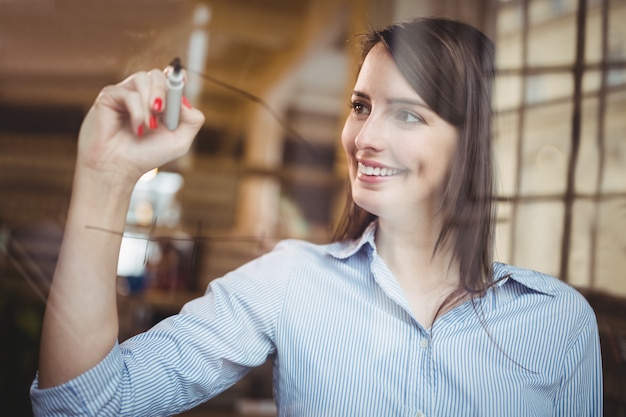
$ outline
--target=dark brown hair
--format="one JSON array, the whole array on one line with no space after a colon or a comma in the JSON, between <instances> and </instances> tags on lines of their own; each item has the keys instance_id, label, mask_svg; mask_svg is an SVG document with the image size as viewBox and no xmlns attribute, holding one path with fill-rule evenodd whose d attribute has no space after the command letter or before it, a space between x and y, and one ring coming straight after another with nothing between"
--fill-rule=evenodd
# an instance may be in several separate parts
<instances>
[{"instance_id":1,"label":"dark brown hair","mask_svg":"<svg viewBox=\"0 0 626 417\"><path fill-rule=\"evenodd\" d=\"M491 284L494 221L492 157L491 152L491 127L492 123L491 94L494 75L494 46L492 41L480 31L466 24L451 20L435 18L419 18L377 30L363 36L362 60L375 44L383 44L391 54L400 71L412 87L433 111L459 130L459 145L453 161L440 212L443 219L443 226L435 246L433 255L444 246L449 245L459 266L461 280L459 288L444 304L467 293L480 294ZM348 201L335 235L335 240L356 239L376 216L361 209L348 195Z\"/></svg>"}]
</instances>

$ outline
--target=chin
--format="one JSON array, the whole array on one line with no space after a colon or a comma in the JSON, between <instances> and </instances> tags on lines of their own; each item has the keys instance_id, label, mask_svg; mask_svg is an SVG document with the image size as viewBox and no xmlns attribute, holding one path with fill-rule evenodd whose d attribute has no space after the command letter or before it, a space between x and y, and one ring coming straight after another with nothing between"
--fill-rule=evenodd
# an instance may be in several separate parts
<instances>
[{"instance_id":1,"label":"chin","mask_svg":"<svg viewBox=\"0 0 626 417\"><path fill-rule=\"evenodd\" d=\"M352 190L352 198L355 204L364 210L374 215L378 216L381 210L380 203L380 198L375 198L375 196L363 196L363 190Z\"/></svg>"}]
</instances>

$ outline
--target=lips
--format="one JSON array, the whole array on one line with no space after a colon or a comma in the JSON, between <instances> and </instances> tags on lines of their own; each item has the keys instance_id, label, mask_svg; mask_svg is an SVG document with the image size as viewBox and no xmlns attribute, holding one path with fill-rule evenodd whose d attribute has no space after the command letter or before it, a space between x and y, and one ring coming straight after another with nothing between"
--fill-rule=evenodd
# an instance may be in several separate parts
<instances>
[{"instance_id":1,"label":"lips","mask_svg":"<svg viewBox=\"0 0 626 417\"><path fill-rule=\"evenodd\" d=\"M362 162L358 162L358 170L359 174L371 176L386 177L395 175L399 174L402 170L392 168L382 167L375 167L366 165Z\"/></svg>"}]
</instances>

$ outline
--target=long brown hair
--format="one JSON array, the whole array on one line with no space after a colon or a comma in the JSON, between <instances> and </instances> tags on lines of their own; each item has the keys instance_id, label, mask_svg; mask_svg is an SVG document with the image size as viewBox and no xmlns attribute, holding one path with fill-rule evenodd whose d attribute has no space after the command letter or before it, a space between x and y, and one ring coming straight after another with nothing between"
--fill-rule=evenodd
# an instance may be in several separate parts
<instances>
[{"instance_id":1,"label":"long brown hair","mask_svg":"<svg viewBox=\"0 0 626 417\"><path fill-rule=\"evenodd\" d=\"M441 18L420 18L397 24L363 35L362 60L375 44L383 44L391 54L401 73L430 108L459 131L459 145L454 157L440 212L444 221L434 249L433 255L445 245L451 247L459 267L461 280L459 288L444 304L465 293L480 294L492 283L492 263L494 218L492 157L491 152L491 131L492 121L491 96L494 73L494 46L492 41L480 31L464 23ZM335 240L357 239L376 216L357 206L349 195L343 216L335 233Z\"/></svg>"}]
</instances>

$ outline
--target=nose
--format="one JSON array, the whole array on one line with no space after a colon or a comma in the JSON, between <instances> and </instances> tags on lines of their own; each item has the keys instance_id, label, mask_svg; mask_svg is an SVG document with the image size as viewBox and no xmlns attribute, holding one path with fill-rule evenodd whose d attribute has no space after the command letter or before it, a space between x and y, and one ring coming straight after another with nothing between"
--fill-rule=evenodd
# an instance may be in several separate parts
<instances>
[{"instance_id":1,"label":"nose","mask_svg":"<svg viewBox=\"0 0 626 417\"><path fill-rule=\"evenodd\" d=\"M354 138L354 142L357 149L362 150L379 151L383 149L385 140L385 132L384 123L378 118L371 114L361 125L359 130Z\"/></svg>"}]
</instances>

